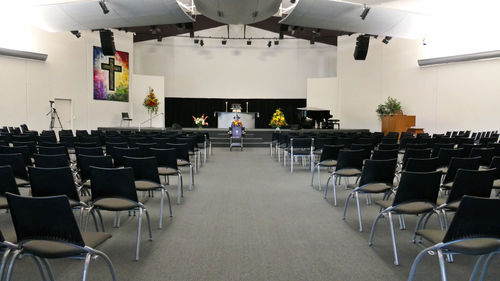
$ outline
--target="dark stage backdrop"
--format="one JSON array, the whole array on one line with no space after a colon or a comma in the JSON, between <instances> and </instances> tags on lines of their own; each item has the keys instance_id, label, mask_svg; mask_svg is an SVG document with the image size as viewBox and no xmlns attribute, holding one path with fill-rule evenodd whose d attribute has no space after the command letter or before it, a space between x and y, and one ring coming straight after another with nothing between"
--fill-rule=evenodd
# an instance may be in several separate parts
<instances>
[{"instance_id":1,"label":"dark stage backdrop","mask_svg":"<svg viewBox=\"0 0 500 281\"><path fill-rule=\"evenodd\" d=\"M207 120L210 128L217 128L217 117L214 117L214 112L221 111L225 111L225 102L228 101L228 110L232 103L240 103L242 107L242 111L246 111L246 102L249 101L249 112L259 112L260 117L256 119L256 128L270 128L268 125L273 114L277 108L281 108L284 112L288 124L299 124L299 117L296 108L302 107L306 107L306 99L234 99L212 98L165 98L165 125L170 128L173 123L178 123L184 127L194 127L192 116L198 117L204 114L209 116Z\"/></svg>"}]
</instances>

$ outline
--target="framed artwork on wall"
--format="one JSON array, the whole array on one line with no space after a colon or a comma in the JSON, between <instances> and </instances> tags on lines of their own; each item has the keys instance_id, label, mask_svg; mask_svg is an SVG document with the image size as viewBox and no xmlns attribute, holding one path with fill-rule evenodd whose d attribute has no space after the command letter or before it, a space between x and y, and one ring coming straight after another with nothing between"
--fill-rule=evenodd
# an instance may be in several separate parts
<instances>
[{"instance_id":1,"label":"framed artwork on wall","mask_svg":"<svg viewBox=\"0 0 500 281\"><path fill-rule=\"evenodd\" d=\"M106 56L104 55L101 47L94 46L93 49L93 96L94 100L104 100L125 102L129 102L129 52L116 51L115 56Z\"/></svg>"}]
</instances>

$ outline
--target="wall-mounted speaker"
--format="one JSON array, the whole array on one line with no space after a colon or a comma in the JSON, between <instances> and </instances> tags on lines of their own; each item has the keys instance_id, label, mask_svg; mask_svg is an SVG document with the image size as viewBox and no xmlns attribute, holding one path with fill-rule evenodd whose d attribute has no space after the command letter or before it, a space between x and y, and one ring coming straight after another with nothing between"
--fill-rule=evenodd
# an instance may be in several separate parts
<instances>
[{"instance_id":1,"label":"wall-mounted speaker","mask_svg":"<svg viewBox=\"0 0 500 281\"><path fill-rule=\"evenodd\" d=\"M357 60L365 60L368 52L370 36L368 35L359 35L357 38L356 45L354 53L354 59Z\"/></svg>"},{"instance_id":2,"label":"wall-mounted speaker","mask_svg":"<svg viewBox=\"0 0 500 281\"><path fill-rule=\"evenodd\" d=\"M113 32L109 30L101 30L100 32L101 46L104 55L109 56L114 56L116 51L115 47L114 40Z\"/></svg>"}]
</instances>

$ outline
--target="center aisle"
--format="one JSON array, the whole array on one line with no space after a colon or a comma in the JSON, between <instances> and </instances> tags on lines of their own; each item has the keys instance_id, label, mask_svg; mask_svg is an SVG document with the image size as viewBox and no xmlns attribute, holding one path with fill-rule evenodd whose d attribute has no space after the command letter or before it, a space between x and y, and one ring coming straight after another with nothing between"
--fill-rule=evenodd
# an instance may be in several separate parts
<instances>
[{"instance_id":1,"label":"center aisle","mask_svg":"<svg viewBox=\"0 0 500 281\"><path fill-rule=\"evenodd\" d=\"M195 190L185 193L185 200L181 206L176 206L173 221L162 233L162 238L154 241L154 248L147 261L139 261L145 266L138 268L139 276L151 276L143 280L228 280L400 280L406 273L399 272L375 254L368 248L366 240L353 228L346 227L331 206L323 200L321 194L309 188L309 171L299 171L292 175L282 166L270 158L266 149L247 148L243 151L223 149L217 149L198 175Z\"/></svg>"}]
</instances>

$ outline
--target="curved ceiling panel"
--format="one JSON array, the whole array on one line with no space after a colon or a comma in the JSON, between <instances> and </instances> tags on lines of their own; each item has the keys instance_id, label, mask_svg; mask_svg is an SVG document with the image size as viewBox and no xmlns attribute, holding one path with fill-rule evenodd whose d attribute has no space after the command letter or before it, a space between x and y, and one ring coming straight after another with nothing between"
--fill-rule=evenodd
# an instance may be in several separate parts
<instances>
[{"instance_id":1,"label":"curved ceiling panel","mask_svg":"<svg viewBox=\"0 0 500 281\"><path fill-rule=\"evenodd\" d=\"M140 26L182 23L190 22L194 21L179 5L176 0L107 0L106 5L109 10L109 14L104 14L97 0L92 1L70 2L56 4L35 6L31 10L34 20L34 24L48 31L58 31L85 30L106 28Z\"/></svg>"},{"instance_id":2,"label":"curved ceiling panel","mask_svg":"<svg viewBox=\"0 0 500 281\"><path fill-rule=\"evenodd\" d=\"M266 19L272 16L278 12L281 0L194 0L197 11L198 11L209 18L216 21L227 24L246 24L255 23Z\"/></svg>"},{"instance_id":3,"label":"curved ceiling panel","mask_svg":"<svg viewBox=\"0 0 500 281\"><path fill-rule=\"evenodd\" d=\"M420 14L386 8L372 7L363 21L360 16L364 9L364 5L340 1L324 0L300 0L297 4L285 19L280 22L283 24L315 28L327 29L359 33L412 39L424 37L428 20L427 16Z\"/></svg>"}]
</instances>

